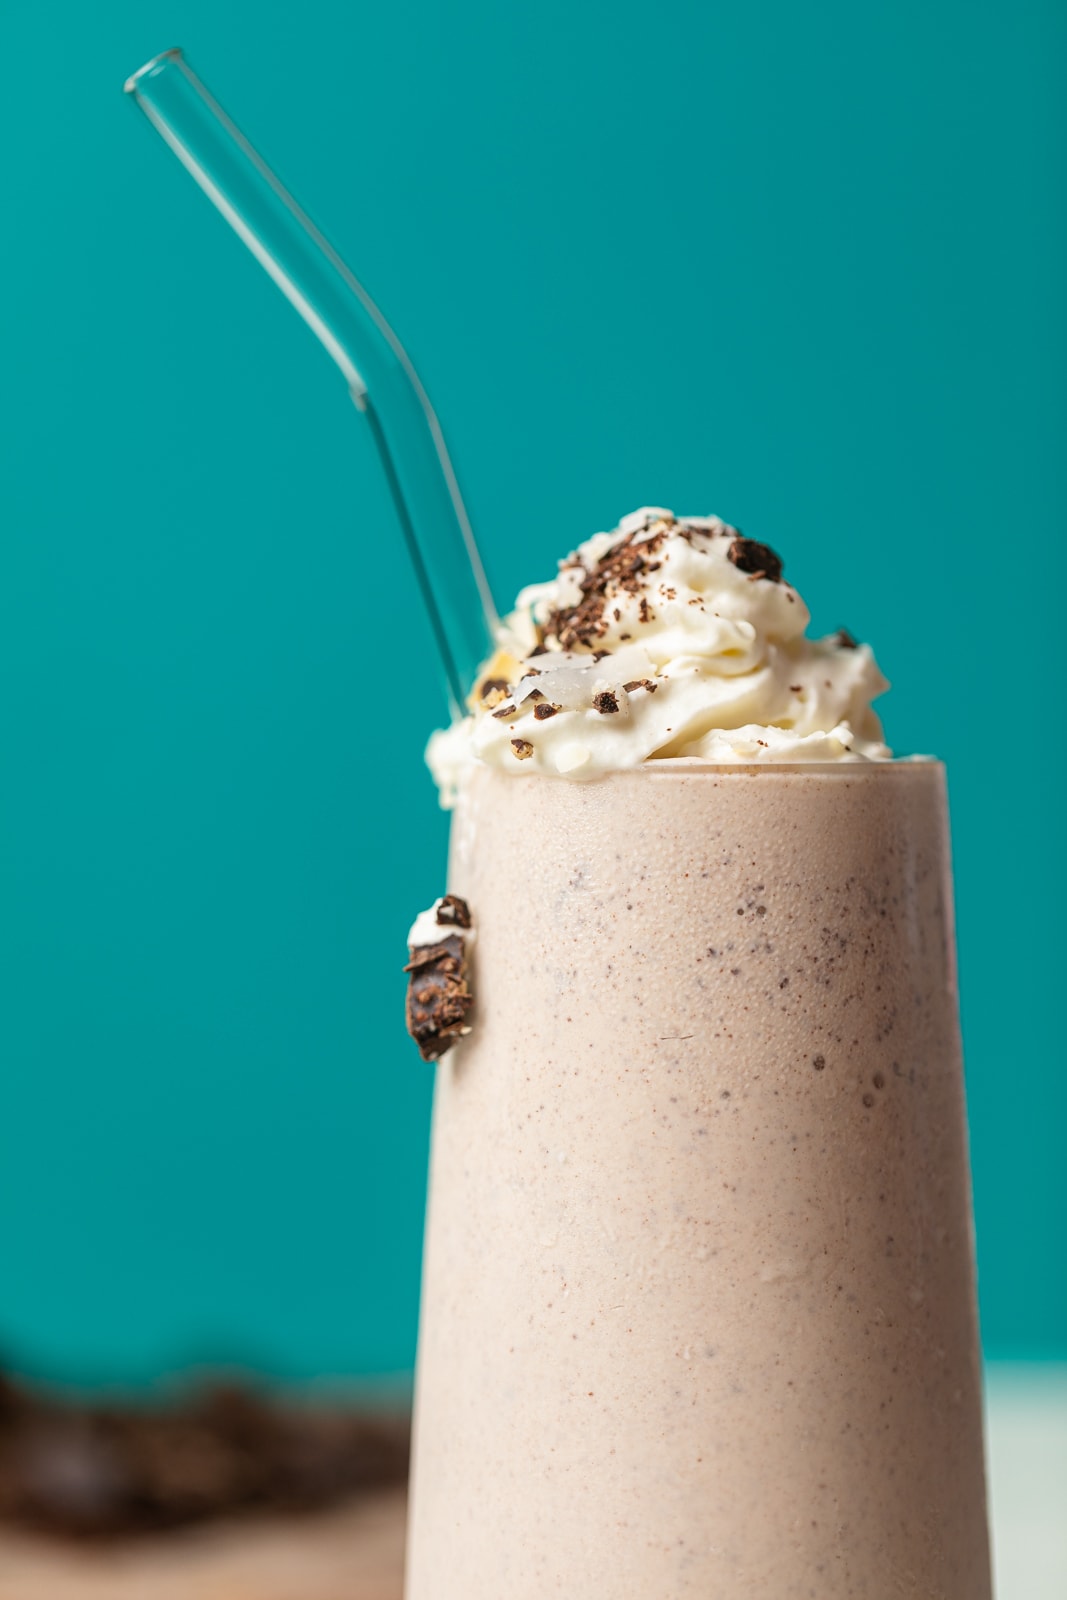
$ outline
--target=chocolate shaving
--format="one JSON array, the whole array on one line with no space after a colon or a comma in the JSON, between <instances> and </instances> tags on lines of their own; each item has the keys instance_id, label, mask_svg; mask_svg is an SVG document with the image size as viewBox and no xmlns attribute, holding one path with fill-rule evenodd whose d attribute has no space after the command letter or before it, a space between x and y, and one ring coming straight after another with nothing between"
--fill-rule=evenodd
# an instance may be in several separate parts
<instances>
[{"instance_id":1,"label":"chocolate shaving","mask_svg":"<svg viewBox=\"0 0 1067 1600\"><path fill-rule=\"evenodd\" d=\"M504 719L516 713L516 708L514 704L509 703L493 711L492 714L495 718Z\"/></svg>"},{"instance_id":2,"label":"chocolate shaving","mask_svg":"<svg viewBox=\"0 0 1067 1600\"><path fill-rule=\"evenodd\" d=\"M622 686L627 693L631 693L639 689L644 689L650 693L656 692L658 685L655 681L647 679L631 680Z\"/></svg>"},{"instance_id":3,"label":"chocolate shaving","mask_svg":"<svg viewBox=\"0 0 1067 1600\"><path fill-rule=\"evenodd\" d=\"M611 714L620 711L616 695L610 691L602 691L594 696L592 703L594 708L601 714Z\"/></svg>"},{"instance_id":4,"label":"chocolate shaving","mask_svg":"<svg viewBox=\"0 0 1067 1600\"><path fill-rule=\"evenodd\" d=\"M657 570L660 564L651 560L667 538L667 528L635 543L636 533L632 533L610 548L591 570L584 573L580 587L582 598L576 606L556 609L547 619L543 628L543 637L556 639L563 650L593 649L608 630L608 614L617 622L621 620L621 608L612 602L623 596L639 598L649 572Z\"/></svg>"},{"instance_id":5,"label":"chocolate shaving","mask_svg":"<svg viewBox=\"0 0 1067 1600\"><path fill-rule=\"evenodd\" d=\"M774 582L780 581L783 569L783 561L770 547L757 541L739 536L732 541L727 551L727 557L739 570L755 578L762 577Z\"/></svg>"},{"instance_id":6,"label":"chocolate shaving","mask_svg":"<svg viewBox=\"0 0 1067 1600\"><path fill-rule=\"evenodd\" d=\"M837 630L830 638L828 642L839 648L854 650L858 648L858 643L848 630L842 627Z\"/></svg>"},{"instance_id":7,"label":"chocolate shaving","mask_svg":"<svg viewBox=\"0 0 1067 1600\"><path fill-rule=\"evenodd\" d=\"M471 1031L466 1019L473 1003L466 975L466 946L461 934L448 934L436 945L409 948L410 960L403 970L410 974L406 1008L407 1029L417 1046L424 1061L436 1061L460 1038ZM469 919L469 909L464 901L459 902Z\"/></svg>"},{"instance_id":8,"label":"chocolate shaving","mask_svg":"<svg viewBox=\"0 0 1067 1600\"><path fill-rule=\"evenodd\" d=\"M546 720L556 715L561 708L544 700L543 702L535 706L534 711L535 718L540 721Z\"/></svg>"}]
</instances>

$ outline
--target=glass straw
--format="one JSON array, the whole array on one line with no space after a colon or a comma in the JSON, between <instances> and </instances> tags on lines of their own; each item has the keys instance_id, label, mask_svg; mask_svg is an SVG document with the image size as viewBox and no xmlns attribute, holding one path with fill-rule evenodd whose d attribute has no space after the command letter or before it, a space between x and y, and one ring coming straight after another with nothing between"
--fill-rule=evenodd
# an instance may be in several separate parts
<instances>
[{"instance_id":1,"label":"glass straw","mask_svg":"<svg viewBox=\"0 0 1067 1600\"><path fill-rule=\"evenodd\" d=\"M459 715L481 664L491 652L497 622L492 598L438 419L411 361L388 323L356 278L190 68L179 49L156 57L127 80L125 89L314 332L342 372L352 398L369 423L440 652L453 716Z\"/></svg>"}]
</instances>

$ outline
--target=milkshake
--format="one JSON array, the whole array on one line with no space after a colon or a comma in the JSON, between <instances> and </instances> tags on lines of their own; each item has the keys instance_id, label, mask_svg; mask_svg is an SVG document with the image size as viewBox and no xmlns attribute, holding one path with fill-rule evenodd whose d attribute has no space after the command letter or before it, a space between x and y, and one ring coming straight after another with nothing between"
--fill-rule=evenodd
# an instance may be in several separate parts
<instances>
[{"instance_id":1,"label":"milkshake","mask_svg":"<svg viewBox=\"0 0 1067 1600\"><path fill-rule=\"evenodd\" d=\"M549 1594L612 1600L672 1600L676 1596L985 1600L989 1593L969 1185L959 1045L943 769L935 762L891 762L869 701L884 685L869 651L846 636L807 640L807 614L774 553L710 518L678 521L655 509L580 548L554 583L522 595L466 722L437 739L432 758L447 797L456 799L449 885L477 926L470 1031L438 1063L417 1392L408 1600L529 1600Z\"/></svg>"}]
</instances>

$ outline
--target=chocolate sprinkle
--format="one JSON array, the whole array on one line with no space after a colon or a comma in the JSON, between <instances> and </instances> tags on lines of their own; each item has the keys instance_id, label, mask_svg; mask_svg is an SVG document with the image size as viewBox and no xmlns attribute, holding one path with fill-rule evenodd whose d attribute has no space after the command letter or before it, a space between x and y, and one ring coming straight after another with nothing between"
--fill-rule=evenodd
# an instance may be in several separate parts
<instances>
[{"instance_id":1,"label":"chocolate sprinkle","mask_svg":"<svg viewBox=\"0 0 1067 1600\"><path fill-rule=\"evenodd\" d=\"M780 581L783 569L783 561L770 547L757 541L739 536L732 541L727 551L728 559L741 571L754 577L762 577L774 582Z\"/></svg>"},{"instance_id":2,"label":"chocolate sprinkle","mask_svg":"<svg viewBox=\"0 0 1067 1600\"><path fill-rule=\"evenodd\" d=\"M602 691L594 696L592 703L594 708L601 714L611 714L620 711L616 695L610 691Z\"/></svg>"},{"instance_id":3,"label":"chocolate sprinkle","mask_svg":"<svg viewBox=\"0 0 1067 1600\"><path fill-rule=\"evenodd\" d=\"M445 936L438 944L409 948L411 958L403 970L409 974L406 1013L407 1028L424 1061L438 1060L459 1038L471 1031L466 1020L474 1000L467 982L465 940L458 933ZM460 902L469 919L470 913L465 901Z\"/></svg>"}]
</instances>

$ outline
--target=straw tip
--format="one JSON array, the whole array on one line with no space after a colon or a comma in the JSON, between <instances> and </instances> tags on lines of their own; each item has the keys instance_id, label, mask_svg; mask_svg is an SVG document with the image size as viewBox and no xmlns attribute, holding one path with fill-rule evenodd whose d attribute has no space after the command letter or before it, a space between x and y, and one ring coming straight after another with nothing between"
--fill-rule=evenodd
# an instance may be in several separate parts
<instances>
[{"instance_id":1,"label":"straw tip","mask_svg":"<svg viewBox=\"0 0 1067 1600\"><path fill-rule=\"evenodd\" d=\"M181 47L174 47L156 55L135 72L128 77L123 86L124 93L136 93L138 85L142 79L151 74L166 62L180 60L183 54Z\"/></svg>"}]
</instances>

